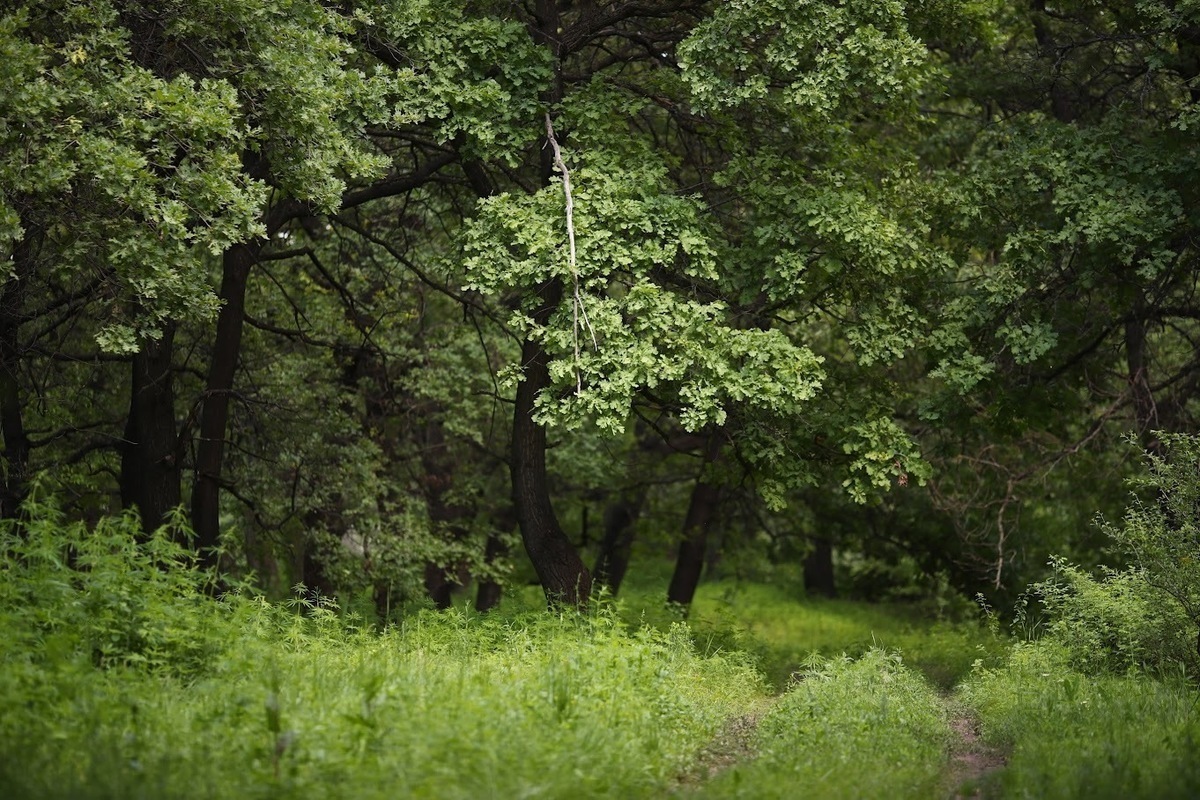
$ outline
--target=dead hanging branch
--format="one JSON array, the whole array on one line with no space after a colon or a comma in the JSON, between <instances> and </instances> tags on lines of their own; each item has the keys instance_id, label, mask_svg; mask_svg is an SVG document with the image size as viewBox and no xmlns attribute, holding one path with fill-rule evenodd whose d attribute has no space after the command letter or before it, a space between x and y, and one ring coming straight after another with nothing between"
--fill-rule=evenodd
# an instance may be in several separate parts
<instances>
[{"instance_id":1,"label":"dead hanging branch","mask_svg":"<svg viewBox=\"0 0 1200 800\"><path fill-rule=\"evenodd\" d=\"M561 176L565 198L565 210L568 240L568 252L569 264L573 285L573 329L572 333L577 383L577 391L582 391L582 381L580 369L581 355L579 336L581 321L591 335L594 347L598 347L595 332L590 323L582 300L577 263L577 253L573 214L574 210L570 174L562 155L561 149L557 141L549 111L545 115L547 141L552 149L555 166Z\"/></svg>"}]
</instances>

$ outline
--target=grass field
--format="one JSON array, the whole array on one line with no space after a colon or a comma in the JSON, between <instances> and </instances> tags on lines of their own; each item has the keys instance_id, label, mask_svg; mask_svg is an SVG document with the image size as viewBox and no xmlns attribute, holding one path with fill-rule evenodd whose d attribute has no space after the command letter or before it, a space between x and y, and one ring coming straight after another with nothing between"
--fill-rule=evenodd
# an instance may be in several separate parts
<instances>
[{"instance_id":1,"label":"grass field","mask_svg":"<svg viewBox=\"0 0 1200 800\"><path fill-rule=\"evenodd\" d=\"M1055 640L1018 644L977 623L922 620L913 608L802 600L777 585L716 583L703 586L687 624L636 583L620 603L598 602L587 616L525 610L519 593L500 611L483 617L463 610L412 613L382 632L348 614L298 598L282 605L239 594L214 602L166 541L137 546L118 526L83 536L49 527L5 544L0 603L0 798L286 798L661 797L944 797L965 780L992 798L1200 797L1200 723L1195 686L1181 677L1079 672ZM956 766L967 718L978 723L991 766L974 774ZM62 544L73 536L70 565Z\"/></svg>"}]
</instances>

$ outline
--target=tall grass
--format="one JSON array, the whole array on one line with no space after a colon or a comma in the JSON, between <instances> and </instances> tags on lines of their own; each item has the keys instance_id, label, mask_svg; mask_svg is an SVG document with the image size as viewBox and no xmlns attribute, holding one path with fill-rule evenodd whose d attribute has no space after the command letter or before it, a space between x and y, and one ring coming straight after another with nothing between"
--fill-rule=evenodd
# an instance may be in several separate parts
<instances>
[{"instance_id":1,"label":"tall grass","mask_svg":"<svg viewBox=\"0 0 1200 800\"><path fill-rule=\"evenodd\" d=\"M950 735L945 709L937 694L921 677L904 666L899 656L872 649L856 661L844 657L830 660L812 659L795 684L762 720L757 733L761 756L720 776L702 791L704 797L725 798L926 798L935 796L943 774Z\"/></svg>"},{"instance_id":2,"label":"tall grass","mask_svg":"<svg viewBox=\"0 0 1200 800\"><path fill-rule=\"evenodd\" d=\"M1196 755L1200 737L1200 710L1195 688L1180 678L1157 680L1141 674L1081 673L1070 666L1071 654L1055 641L1047 640L1015 646L1002 668L979 668L961 688L960 697L979 714L986 740L1011 752L1008 767L996 776L994 791L1000 797L1077 798L1192 798L1200 796L1200 759Z\"/></svg>"},{"instance_id":3,"label":"tall grass","mask_svg":"<svg viewBox=\"0 0 1200 800\"><path fill-rule=\"evenodd\" d=\"M762 697L761 678L744 660L730 654L699 656L684 628L632 630L605 612L590 617L538 615L481 618L464 612L419 614L382 634L299 598L290 608L235 594L218 603L202 594L203 576L191 569L184 554L163 536L138 546L135 519L111 520L93 531L64 523L49 509L37 510L21 536L10 528L3 534L0 635L0 796L7 798L596 797L652 796L664 792L729 715Z\"/></svg>"},{"instance_id":4,"label":"tall grass","mask_svg":"<svg viewBox=\"0 0 1200 800\"><path fill-rule=\"evenodd\" d=\"M763 584L720 582L702 585L689 618L699 646L744 650L754 655L770 681L778 688L786 687L789 677L815 653L824 656L859 656L876 647L901 653L906 664L919 670L936 685L947 690L968 674L978 658L992 664L1005 652L1008 642L977 622L936 621L922 615L917 608L881 606L848 601L796 598L780 587Z\"/></svg>"}]
</instances>

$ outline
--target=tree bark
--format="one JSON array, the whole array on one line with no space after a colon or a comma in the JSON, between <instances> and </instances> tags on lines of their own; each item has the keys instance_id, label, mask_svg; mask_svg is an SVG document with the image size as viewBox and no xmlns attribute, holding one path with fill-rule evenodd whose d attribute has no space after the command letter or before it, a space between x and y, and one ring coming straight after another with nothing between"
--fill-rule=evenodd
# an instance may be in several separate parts
<instances>
[{"instance_id":1,"label":"tree bark","mask_svg":"<svg viewBox=\"0 0 1200 800\"><path fill-rule=\"evenodd\" d=\"M606 587L612 596L616 597L627 571L636 530L636 524L645 501L646 489L642 488L622 494L606 508L603 521L604 531L594 571L595 581Z\"/></svg>"},{"instance_id":2,"label":"tree bark","mask_svg":"<svg viewBox=\"0 0 1200 800\"><path fill-rule=\"evenodd\" d=\"M240 350L245 316L245 296L249 273L256 261L261 245L254 242L234 245L224 253L220 297L223 303L218 319L216 333L203 403L192 496L192 523L196 537L195 543L202 564L209 567L216 566L220 531L220 493L224 448L229 416L229 402Z\"/></svg>"},{"instance_id":3,"label":"tree bark","mask_svg":"<svg viewBox=\"0 0 1200 800\"><path fill-rule=\"evenodd\" d=\"M668 602L688 607L692 601L704 567L708 535L715 518L720 498L720 488L706 473L719 456L721 445L719 435L715 432L709 435L705 448L704 460L691 496L683 527L683 535L678 549L676 565L668 590Z\"/></svg>"},{"instance_id":4,"label":"tree bark","mask_svg":"<svg viewBox=\"0 0 1200 800\"><path fill-rule=\"evenodd\" d=\"M516 526L515 509L510 505L501 511L495 523L496 528L488 535L485 552L485 563L489 566L507 554L507 548L502 535L510 532ZM502 587L497 581L490 579L479 581L475 603L476 611L487 612L499 605L502 595Z\"/></svg>"},{"instance_id":5,"label":"tree bark","mask_svg":"<svg viewBox=\"0 0 1200 800\"><path fill-rule=\"evenodd\" d=\"M162 525L168 515L181 501L181 477L177 450L178 446L173 379L171 371L175 325L167 325L158 341L146 341L141 350L132 357L130 403L121 455L120 489L122 504L125 509L138 508L143 532L148 535Z\"/></svg>"},{"instance_id":6,"label":"tree bark","mask_svg":"<svg viewBox=\"0 0 1200 800\"><path fill-rule=\"evenodd\" d=\"M806 594L811 597L818 596L832 599L837 596L832 556L832 542L826 538L817 538L814 542L814 550L805 557L803 567L803 577Z\"/></svg>"},{"instance_id":7,"label":"tree bark","mask_svg":"<svg viewBox=\"0 0 1200 800\"><path fill-rule=\"evenodd\" d=\"M0 430L4 438L3 458L5 471L0 502L0 518L13 519L18 517L21 503L25 496L29 472L30 444L23 422L23 411L20 393L19 372L22 356L19 338L25 287L34 270L34 262L41 238L39 229L22 220L26 233L13 250L14 269L0 294Z\"/></svg>"},{"instance_id":8,"label":"tree bark","mask_svg":"<svg viewBox=\"0 0 1200 800\"><path fill-rule=\"evenodd\" d=\"M1147 355L1146 326L1144 311L1144 300L1139 296L1135 304L1132 316L1125 326L1125 355L1134 410L1136 428L1143 446L1147 452L1157 455L1162 455L1162 446L1153 432L1163 428L1151 385Z\"/></svg>"},{"instance_id":9,"label":"tree bark","mask_svg":"<svg viewBox=\"0 0 1200 800\"><path fill-rule=\"evenodd\" d=\"M522 345L523 378L517 388L514 413L511 468L512 496L524 545L550 605L586 606L591 589L591 575L562 529L552 507L546 473L546 431L534 419L535 401L542 390L550 386L548 356L540 342L528 338ZM538 295L542 303L533 315L538 325L546 324L562 293L561 284L555 279L539 288Z\"/></svg>"}]
</instances>

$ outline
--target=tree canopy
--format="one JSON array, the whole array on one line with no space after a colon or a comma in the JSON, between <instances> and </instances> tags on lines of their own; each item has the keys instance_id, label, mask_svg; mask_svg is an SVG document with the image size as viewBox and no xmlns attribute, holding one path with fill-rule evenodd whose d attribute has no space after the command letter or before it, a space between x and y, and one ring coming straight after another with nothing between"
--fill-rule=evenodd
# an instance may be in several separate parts
<instances>
[{"instance_id":1,"label":"tree canopy","mask_svg":"<svg viewBox=\"0 0 1200 800\"><path fill-rule=\"evenodd\" d=\"M187 539L207 564L266 586L371 591L381 613L424 595L443 608L469 582L487 609L505 582L536 578L551 603L585 604L596 580L617 592L635 539L676 556L668 599L687 604L703 571L806 560L809 591L826 591L867 563L1003 595L1038 577L1051 549L1087 562L1102 556L1086 520L1111 506L1130 457L1119 438L1131 429L1152 458L1162 458L1163 433L1192 431L1200 372L1196 261L1200 7L1184 2L884 2L640 0L376 0L330 3L307 0L55 0L11 3L0 15L0 168L0 429L4 443L0 514L17 519L30 492L52 492L82 521L135 507L148 534L186 507Z\"/></svg>"}]
</instances>

